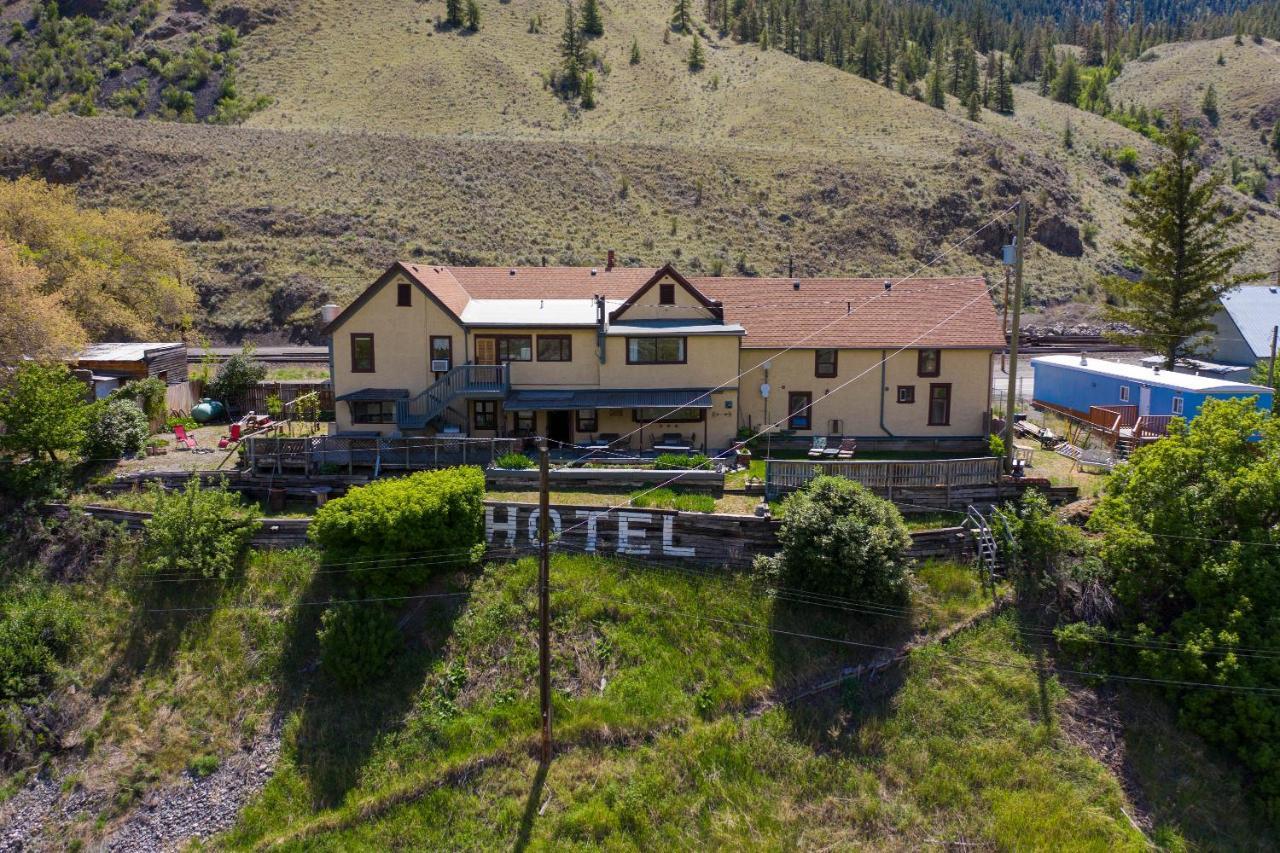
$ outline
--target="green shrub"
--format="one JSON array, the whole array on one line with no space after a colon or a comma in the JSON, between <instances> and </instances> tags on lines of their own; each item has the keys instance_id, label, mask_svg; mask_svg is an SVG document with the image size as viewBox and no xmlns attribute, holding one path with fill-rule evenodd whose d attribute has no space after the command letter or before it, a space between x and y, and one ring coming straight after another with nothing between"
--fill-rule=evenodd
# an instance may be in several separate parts
<instances>
[{"instance_id":1,"label":"green shrub","mask_svg":"<svg viewBox=\"0 0 1280 853\"><path fill-rule=\"evenodd\" d=\"M502 455L495 460L495 466L502 469L515 470L524 470L534 467L534 463L527 455L515 452L511 452Z\"/></svg>"},{"instance_id":2,"label":"green shrub","mask_svg":"<svg viewBox=\"0 0 1280 853\"><path fill-rule=\"evenodd\" d=\"M116 459L135 454L144 447L150 432L147 417L133 400L115 397L93 404L85 434L83 452L86 457L99 460Z\"/></svg>"},{"instance_id":3,"label":"green shrub","mask_svg":"<svg viewBox=\"0 0 1280 853\"><path fill-rule=\"evenodd\" d=\"M421 559L408 559L375 571L352 572L351 579L359 586L385 594L394 594L416 586L444 566L467 564L484 541L484 471L475 467L458 467L374 482L351 490L346 496L330 501L317 511L308 534L332 556L341 559L415 553L432 555Z\"/></svg>"},{"instance_id":4,"label":"green shrub","mask_svg":"<svg viewBox=\"0 0 1280 853\"><path fill-rule=\"evenodd\" d=\"M56 452L78 450L84 441L84 431L89 409L85 401L87 387L63 365L47 366L25 361L0 386L0 422L5 426L0 435L0 449L56 461Z\"/></svg>"},{"instance_id":5,"label":"green shrub","mask_svg":"<svg viewBox=\"0 0 1280 853\"><path fill-rule=\"evenodd\" d=\"M672 453L662 453L653 461L656 469L688 470L704 468L710 468L710 459L704 454L687 455Z\"/></svg>"},{"instance_id":6,"label":"green shrub","mask_svg":"<svg viewBox=\"0 0 1280 853\"><path fill-rule=\"evenodd\" d=\"M776 556L758 558L757 569L782 585L844 597L876 601L902 600L906 590L905 573L909 562L907 550L912 540L898 510L890 503L878 498L859 484L843 478L822 476L814 479L805 489L790 496L783 502L779 535L780 551Z\"/></svg>"},{"instance_id":7,"label":"green shrub","mask_svg":"<svg viewBox=\"0 0 1280 853\"><path fill-rule=\"evenodd\" d=\"M203 578L227 578L240 566L257 524L236 493L229 491L223 482L215 487L203 487L198 477L191 477L182 491L168 492L155 483L149 492L154 503L153 516L145 522L144 564L147 571Z\"/></svg>"},{"instance_id":8,"label":"green shrub","mask_svg":"<svg viewBox=\"0 0 1280 853\"><path fill-rule=\"evenodd\" d=\"M54 676L65 661L80 632L80 616L65 591L55 587L44 590L32 590L0 598L0 698L21 701L34 699L48 690Z\"/></svg>"},{"instance_id":9,"label":"green shrub","mask_svg":"<svg viewBox=\"0 0 1280 853\"><path fill-rule=\"evenodd\" d=\"M233 405L240 405L249 390L265 379L268 371L266 365L254 359L254 348L246 343L240 352L229 357L220 367L216 377L206 390L208 396Z\"/></svg>"},{"instance_id":10,"label":"green shrub","mask_svg":"<svg viewBox=\"0 0 1280 853\"><path fill-rule=\"evenodd\" d=\"M1011 567L1021 569L1037 577L1049 575L1069 557L1079 552L1084 545L1081 532L1057 518L1044 495L1035 489L1025 492L1019 504L1007 504L993 516L993 529L1000 547L1005 549L1007 562Z\"/></svg>"},{"instance_id":11,"label":"green shrub","mask_svg":"<svg viewBox=\"0 0 1280 853\"><path fill-rule=\"evenodd\" d=\"M1002 458L1005 454L1005 442L1001 436L992 434L988 438L988 449L991 456Z\"/></svg>"},{"instance_id":12,"label":"green shrub","mask_svg":"<svg viewBox=\"0 0 1280 853\"><path fill-rule=\"evenodd\" d=\"M215 773L221 764L217 756L205 753L195 757L188 765L188 769L192 775L198 778L205 778Z\"/></svg>"},{"instance_id":13,"label":"green shrub","mask_svg":"<svg viewBox=\"0 0 1280 853\"><path fill-rule=\"evenodd\" d=\"M1116 155L1116 165L1123 171L1130 174L1135 174L1138 170L1138 152L1133 147L1127 146L1120 149Z\"/></svg>"},{"instance_id":14,"label":"green shrub","mask_svg":"<svg viewBox=\"0 0 1280 853\"><path fill-rule=\"evenodd\" d=\"M151 423L159 424L165 420L167 405L167 387L165 382L156 377L148 377L147 379L128 383L114 392L111 397L135 401Z\"/></svg>"},{"instance_id":15,"label":"green shrub","mask_svg":"<svg viewBox=\"0 0 1280 853\"><path fill-rule=\"evenodd\" d=\"M401 637L392 618L378 605L345 603L336 605L323 614L318 634L321 651L321 667L343 689L352 690L359 689L387 671L394 654L401 644Z\"/></svg>"},{"instance_id":16,"label":"green shrub","mask_svg":"<svg viewBox=\"0 0 1280 853\"><path fill-rule=\"evenodd\" d=\"M200 426L191 416L171 416L166 419L165 426L168 431L173 431L176 426L182 426L189 431L197 428Z\"/></svg>"}]
</instances>

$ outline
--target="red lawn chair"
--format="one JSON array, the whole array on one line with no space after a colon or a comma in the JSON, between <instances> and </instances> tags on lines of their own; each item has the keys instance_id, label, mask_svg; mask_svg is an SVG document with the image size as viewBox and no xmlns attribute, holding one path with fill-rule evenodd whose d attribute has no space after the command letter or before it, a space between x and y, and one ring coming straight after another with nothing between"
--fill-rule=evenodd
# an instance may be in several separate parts
<instances>
[{"instance_id":1,"label":"red lawn chair","mask_svg":"<svg viewBox=\"0 0 1280 853\"><path fill-rule=\"evenodd\" d=\"M177 423L174 427L174 433L177 441L189 450L194 451L197 446L197 442L195 438L187 434L184 426Z\"/></svg>"},{"instance_id":2,"label":"red lawn chair","mask_svg":"<svg viewBox=\"0 0 1280 853\"><path fill-rule=\"evenodd\" d=\"M241 424L233 422L230 426L230 432L229 436L224 436L219 439L218 445L220 449L224 449L231 445L239 442L241 438Z\"/></svg>"}]
</instances>

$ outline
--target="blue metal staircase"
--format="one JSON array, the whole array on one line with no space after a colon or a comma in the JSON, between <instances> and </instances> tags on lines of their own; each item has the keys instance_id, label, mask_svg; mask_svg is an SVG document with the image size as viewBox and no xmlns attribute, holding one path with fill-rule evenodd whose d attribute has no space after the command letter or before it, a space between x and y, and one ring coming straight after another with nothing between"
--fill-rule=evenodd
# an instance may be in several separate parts
<instances>
[{"instance_id":1,"label":"blue metal staircase","mask_svg":"<svg viewBox=\"0 0 1280 853\"><path fill-rule=\"evenodd\" d=\"M396 424L400 430L422 429L445 412L457 399L504 399L509 391L509 373L506 365L487 365L465 364L454 367L424 391L416 396L396 401Z\"/></svg>"}]
</instances>

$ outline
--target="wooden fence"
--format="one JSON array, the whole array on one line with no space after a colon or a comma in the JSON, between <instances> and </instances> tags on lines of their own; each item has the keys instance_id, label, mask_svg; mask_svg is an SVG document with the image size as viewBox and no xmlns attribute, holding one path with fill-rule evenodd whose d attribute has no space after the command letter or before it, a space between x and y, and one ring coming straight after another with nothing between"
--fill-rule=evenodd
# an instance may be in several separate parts
<instances>
[{"instance_id":1,"label":"wooden fence","mask_svg":"<svg viewBox=\"0 0 1280 853\"><path fill-rule=\"evenodd\" d=\"M321 421L330 421L334 419L335 404L332 384L330 380L318 379L287 382L261 382L249 390L241 401L225 401L233 405L238 405L241 413L252 411L261 414L268 414L268 399L272 396L278 397L284 406L290 407L297 399L314 393L317 397ZM197 379L193 379L189 382L191 397L196 400L205 396L204 383Z\"/></svg>"},{"instance_id":2,"label":"wooden fence","mask_svg":"<svg viewBox=\"0 0 1280 853\"><path fill-rule=\"evenodd\" d=\"M948 492L954 487L990 485L999 483L1002 470L1001 460L994 457L960 459L895 461L857 460L849 461L801 460L766 460L765 490L768 499L776 499L801 488L817 476L836 476L852 480L891 500L896 489L942 489Z\"/></svg>"},{"instance_id":3,"label":"wooden fence","mask_svg":"<svg viewBox=\"0 0 1280 853\"><path fill-rule=\"evenodd\" d=\"M395 470L406 471L435 469L457 465L488 465L504 454L517 451L523 438L481 438L440 436L407 438L317 436L296 438L275 435L250 437L244 441L248 469L256 473L293 474L354 473L356 469L370 469L375 477L384 471Z\"/></svg>"}]
</instances>

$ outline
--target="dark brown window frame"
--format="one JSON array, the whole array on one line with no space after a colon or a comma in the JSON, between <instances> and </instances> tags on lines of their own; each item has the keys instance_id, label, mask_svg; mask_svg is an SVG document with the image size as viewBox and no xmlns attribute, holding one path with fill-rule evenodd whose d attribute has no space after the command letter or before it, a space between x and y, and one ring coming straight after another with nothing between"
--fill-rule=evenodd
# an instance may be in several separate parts
<instances>
[{"instance_id":1,"label":"dark brown window frame","mask_svg":"<svg viewBox=\"0 0 1280 853\"><path fill-rule=\"evenodd\" d=\"M668 282L659 284L659 305L676 305L675 292L676 284Z\"/></svg>"},{"instance_id":2,"label":"dark brown window frame","mask_svg":"<svg viewBox=\"0 0 1280 853\"><path fill-rule=\"evenodd\" d=\"M508 334L506 335L477 335L475 340L490 339L494 341L495 360L497 364L516 362L533 362L535 353L535 347L534 336L529 334ZM519 359L503 358L502 349L502 342L513 340L527 340L529 344L529 359Z\"/></svg>"},{"instance_id":3,"label":"dark brown window frame","mask_svg":"<svg viewBox=\"0 0 1280 853\"><path fill-rule=\"evenodd\" d=\"M629 337L625 338L626 360L627 365L680 365L688 363L688 336L645 336L643 337ZM682 358L677 361L656 361L632 360L632 341L645 341L647 340L679 340Z\"/></svg>"},{"instance_id":4,"label":"dark brown window frame","mask_svg":"<svg viewBox=\"0 0 1280 853\"><path fill-rule=\"evenodd\" d=\"M514 430L517 435L531 435L536 433L536 423L537 417L535 412L531 410L513 412L513 426ZM522 426L522 421L527 419L527 426Z\"/></svg>"},{"instance_id":5,"label":"dark brown window frame","mask_svg":"<svg viewBox=\"0 0 1280 853\"><path fill-rule=\"evenodd\" d=\"M598 411L593 409L577 409L575 412L575 427L577 432L584 433L589 433L597 431L598 427ZM583 414L584 411L590 411L590 420L584 419Z\"/></svg>"},{"instance_id":6,"label":"dark brown window frame","mask_svg":"<svg viewBox=\"0 0 1280 853\"><path fill-rule=\"evenodd\" d=\"M437 360L435 346L437 341L445 341L448 345L448 354L446 358L451 368L454 366L452 336L450 335L433 335L429 337L429 362Z\"/></svg>"},{"instance_id":7,"label":"dark brown window frame","mask_svg":"<svg viewBox=\"0 0 1280 853\"><path fill-rule=\"evenodd\" d=\"M814 363L814 375L818 378L835 378L838 374L838 349L834 348L819 348L814 351L815 362ZM822 369L821 353L831 353L830 372L824 372Z\"/></svg>"},{"instance_id":8,"label":"dark brown window frame","mask_svg":"<svg viewBox=\"0 0 1280 853\"><path fill-rule=\"evenodd\" d=\"M407 282L400 282L397 286L397 307L412 307L412 285Z\"/></svg>"},{"instance_id":9,"label":"dark brown window frame","mask_svg":"<svg viewBox=\"0 0 1280 853\"><path fill-rule=\"evenodd\" d=\"M566 334L551 334L545 335L539 334L535 346L535 357L538 362L554 362L563 363L572 361L572 335ZM541 346L544 341L551 342L560 342L563 346L564 358L543 358Z\"/></svg>"},{"instance_id":10,"label":"dark brown window frame","mask_svg":"<svg viewBox=\"0 0 1280 853\"><path fill-rule=\"evenodd\" d=\"M928 402L928 426L949 426L953 400L952 395L952 383L930 383L930 387ZM934 393L936 389L942 389L946 388L946 403L945 418L942 420L935 420L934 415Z\"/></svg>"},{"instance_id":11,"label":"dark brown window frame","mask_svg":"<svg viewBox=\"0 0 1280 853\"><path fill-rule=\"evenodd\" d=\"M376 373L375 344L375 333L351 333L350 338L351 373ZM369 340L369 359L367 369L358 365L357 358L357 340Z\"/></svg>"},{"instance_id":12,"label":"dark brown window frame","mask_svg":"<svg viewBox=\"0 0 1280 853\"><path fill-rule=\"evenodd\" d=\"M472 421L474 429L497 430L497 405L496 401L488 400L475 400L472 405ZM480 415L480 410L482 406L487 410L484 423L481 422Z\"/></svg>"},{"instance_id":13,"label":"dark brown window frame","mask_svg":"<svg viewBox=\"0 0 1280 853\"><path fill-rule=\"evenodd\" d=\"M935 377L940 376L942 353L941 349L935 348L925 348L917 351L917 375L922 378ZM925 370L925 359L927 353L935 353L934 366L932 371Z\"/></svg>"},{"instance_id":14,"label":"dark brown window frame","mask_svg":"<svg viewBox=\"0 0 1280 853\"><path fill-rule=\"evenodd\" d=\"M378 401L351 401L349 405L353 424L386 424L395 423L395 401L389 400L382 400ZM375 405L383 409L379 418L370 419L367 415L367 408ZM385 411L385 407L390 405L390 412Z\"/></svg>"},{"instance_id":15,"label":"dark brown window frame","mask_svg":"<svg viewBox=\"0 0 1280 853\"><path fill-rule=\"evenodd\" d=\"M915 397L915 385L899 385L897 388L897 403L902 404L913 404L916 402ZM905 399L903 395L904 391L908 392Z\"/></svg>"},{"instance_id":16,"label":"dark brown window frame","mask_svg":"<svg viewBox=\"0 0 1280 853\"><path fill-rule=\"evenodd\" d=\"M809 391L791 391L788 395L787 417L788 429L796 431L811 431L813 427L813 394ZM804 404L798 407L794 404L797 399L804 399ZM803 426L796 424L797 418L801 418L804 422Z\"/></svg>"}]
</instances>

